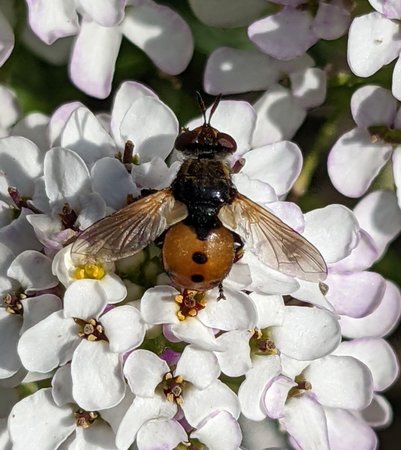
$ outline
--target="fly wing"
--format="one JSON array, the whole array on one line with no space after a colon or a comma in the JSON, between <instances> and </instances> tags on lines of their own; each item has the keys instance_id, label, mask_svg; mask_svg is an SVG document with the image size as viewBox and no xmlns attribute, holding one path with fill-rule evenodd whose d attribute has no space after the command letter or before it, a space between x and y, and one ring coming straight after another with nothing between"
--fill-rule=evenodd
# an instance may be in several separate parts
<instances>
[{"instance_id":1,"label":"fly wing","mask_svg":"<svg viewBox=\"0 0 401 450\"><path fill-rule=\"evenodd\" d=\"M168 188L142 198L109 216L102 219L92 225L83 232L73 244L71 252L73 259L80 262L84 261L109 262L133 255L145 247L159 236L170 226L184 219L187 215L187 207L182 203L175 200L170 189Z\"/></svg>"},{"instance_id":2,"label":"fly wing","mask_svg":"<svg viewBox=\"0 0 401 450\"><path fill-rule=\"evenodd\" d=\"M327 275L327 267L321 254L311 243L273 214L241 194L237 193L235 198L231 204L224 205L220 210L218 217L224 226L238 234L246 243L250 250L258 256L261 261L270 267L284 273L307 281L318 282L324 280Z\"/></svg>"}]
</instances>

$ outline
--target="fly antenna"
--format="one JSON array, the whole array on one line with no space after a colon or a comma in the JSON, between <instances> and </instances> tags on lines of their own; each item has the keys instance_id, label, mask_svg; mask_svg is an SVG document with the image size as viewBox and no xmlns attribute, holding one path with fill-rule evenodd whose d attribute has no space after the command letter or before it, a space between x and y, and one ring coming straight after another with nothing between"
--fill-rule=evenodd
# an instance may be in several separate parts
<instances>
[{"instance_id":1,"label":"fly antenna","mask_svg":"<svg viewBox=\"0 0 401 450\"><path fill-rule=\"evenodd\" d=\"M207 123L209 126L210 124L211 119L215 112L220 102L222 95L223 94L218 94L215 99L211 108L210 114L209 115L209 119Z\"/></svg>"},{"instance_id":2,"label":"fly antenna","mask_svg":"<svg viewBox=\"0 0 401 450\"><path fill-rule=\"evenodd\" d=\"M203 99L199 91L196 91L197 98L200 109L204 120L204 124L202 125L206 125L207 121L206 120L206 107ZM210 119L209 120L210 122Z\"/></svg>"}]
</instances>

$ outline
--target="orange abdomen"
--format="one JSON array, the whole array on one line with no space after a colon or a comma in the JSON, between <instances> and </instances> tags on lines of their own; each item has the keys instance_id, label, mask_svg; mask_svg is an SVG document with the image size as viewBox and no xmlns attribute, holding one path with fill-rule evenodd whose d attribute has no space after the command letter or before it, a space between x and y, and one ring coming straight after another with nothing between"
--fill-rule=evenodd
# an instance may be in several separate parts
<instances>
[{"instance_id":1,"label":"orange abdomen","mask_svg":"<svg viewBox=\"0 0 401 450\"><path fill-rule=\"evenodd\" d=\"M228 274L232 266L234 258L234 243L233 234L224 227L220 227L211 229L205 240L198 239L195 230L191 227L180 222L169 229L165 236L162 253L164 267L169 276L176 287L203 291L216 287Z\"/></svg>"}]
</instances>

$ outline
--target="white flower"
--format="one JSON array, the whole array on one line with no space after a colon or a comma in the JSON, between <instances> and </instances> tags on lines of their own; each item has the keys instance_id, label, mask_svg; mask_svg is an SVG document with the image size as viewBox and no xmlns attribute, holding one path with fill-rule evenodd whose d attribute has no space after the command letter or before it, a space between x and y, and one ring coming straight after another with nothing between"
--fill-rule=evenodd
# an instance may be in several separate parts
<instances>
[{"instance_id":1,"label":"white flower","mask_svg":"<svg viewBox=\"0 0 401 450\"><path fill-rule=\"evenodd\" d=\"M123 419L117 433L116 442L118 447L127 448L135 439L138 434L145 441L149 440L149 431L155 428L148 422L157 419L156 429L161 420L172 419L175 415L179 406L182 410L186 420L191 426L198 429L193 437L204 438L201 427L208 428L213 427L212 423L207 427L205 423L210 416L222 411L226 411L236 419L239 414L238 399L232 391L217 378L220 372L216 357L210 352L198 349L190 345L185 348L173 372L169 368L168 364L153 353L145 350L136 350L129 355L125 363L124 372L131 390L136 396ZM232 420L228 416L226 420L222 419L226 424ZM150 429L142 429L147 424Z\"/></svg>"},{"instance_id":2,"label":"white flower","mask_svg":"<svg viewBox=\"0 0 401 450\"><path fill-rule=\"evenodd\" d=\"M41 372L47 372L70 361L72 375L74 400L85 410L95 410L109 408L118 404L123 398L125 391L125 383L123 378L121 354L140 345L144 338L145 326L137 309L127 305L114 308L104 314L105 296L99 285L94 286L95 280L82 280L81 283L72 283L64 298L64 311L54 313L24 333L19 342L18 351L24 366L30 370Z\"/></svg>"},{"instance_id":3,"label":"white flower","mask_svg":"<svg viewBox=\"0 0 401 450\"><path fill-rule=\"evenodd\" d=\"M59 38L77 34L70 61L70 76L75 85L88 94L100 98L105 98L110 94L115 64L123 35L145 52L158 68L172 75L182 72L188 64L193 52L193 41L191 32L185 21L171 9L150 0L131 0L127 3L123 0L107 0L100 7L96 2L90 1L65 2L61 0L28 0L29 22L32 29L44 42L50 45Z\"/></svg>"},{"instance_id":4,"label":"white flower","mask_svg":"<svg viewBox=\"0 0 401 450\"><path fill-rule=\"evenodd\" d=\"M226 300L217 300L219 294L217 289L202 293L188 292L181 295L177 290L169 286L160 286L146 290L141 300L141 311L145 321L151 324L158 324L169 325L164 330L168 338L182 340L203 349L212 350L219 350L219 345L214 335L214 330L231 330L252 328L256 321L256 311L254 305L249 300L247 295L228 286L225 289Z\"/></svg>"}]
</instances>

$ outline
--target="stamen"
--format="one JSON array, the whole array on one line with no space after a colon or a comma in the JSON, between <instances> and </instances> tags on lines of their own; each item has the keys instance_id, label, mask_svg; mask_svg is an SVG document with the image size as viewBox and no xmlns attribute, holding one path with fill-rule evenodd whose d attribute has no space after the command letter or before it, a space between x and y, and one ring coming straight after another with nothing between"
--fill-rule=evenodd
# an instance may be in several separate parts
<instances>
[{"instance_id":1,"label":"stamen","mask_svg":"<svg viewBox=\"0 0 401 450\"><path fill-rule=\"evenodd\" d=\"M177 312L177 316L180 321L184 320L188 317L193 317L197 316L198 312L206 307L207 302L205 298L205 293L193 290L184 289L183 293L175 296L175 302L179 304L180 308Z\"/></svg>"},{"instance_id":2,"label":"stamen","mask_svg":"<svg viewBox=\"0 0 401 450\"><path fill-rule=\"evenodd\" d=\"M106 272L102 265L100 264L87 263L87 264L77 266L72 276L77 279L94 279L99 280L103 278L106 274Z\"/></svg>"},{"instance_id":3,"label":"stamen","mask_svg":"<svg viewBox=\"0 0 401 450\"><path fill-rule=\"evenodd\" d=\"M106 336L104 333L104 329L102 325L97 320L93 319L87 321L78 318L74 318L75 323L80 327L78 334L80 337L92 342L102 340L109 342Z\"/></svg>"},{"instance_id":4,"label":"stamen","mask_svg":"<svg viewBox=\"0 0 401 450\"><path fill-rule=\"evenodd\" d=\"M92 411L86 411L82 409L78 409L74 414L76 421L76 425L85 429L90 427L99 416L98 412Z\"/></svg>"}]
</instances>

